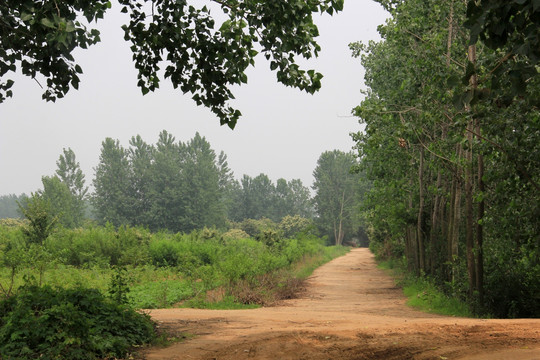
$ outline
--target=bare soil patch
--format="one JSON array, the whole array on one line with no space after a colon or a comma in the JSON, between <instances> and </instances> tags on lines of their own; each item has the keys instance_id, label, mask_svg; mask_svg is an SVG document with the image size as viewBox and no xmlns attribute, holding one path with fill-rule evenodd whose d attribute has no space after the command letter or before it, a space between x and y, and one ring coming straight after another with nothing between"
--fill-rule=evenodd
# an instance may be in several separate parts
<instances>
[{"instance_id":1,"label":"bare soil patch","mask_svg":"<svg viewBox=\"0 0 540 360\"><path fill-rule=\"evenodd\" d=\"M284 301L281 306L247 310L160 309L150 311L151 316L163 327L174 333L186 333L192 335L190 339L166 348L153 348L146 351L143 356L148 359L199 359L209 360L268 359L276 360L285 359L335 360L340 359L407 359L540 360L540 319L488 320L446 317L417 311L405 305L406 299L390 277L377 268L372 254L366 249L356 249L317 269L307 282L307 288L298 299Z\"/></svg>"}]
</instances>

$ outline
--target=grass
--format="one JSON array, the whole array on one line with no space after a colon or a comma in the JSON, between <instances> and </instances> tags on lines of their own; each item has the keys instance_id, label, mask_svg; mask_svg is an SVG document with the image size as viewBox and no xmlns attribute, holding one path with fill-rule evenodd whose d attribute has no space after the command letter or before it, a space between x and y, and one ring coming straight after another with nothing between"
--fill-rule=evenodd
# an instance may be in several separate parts
<instances>
[{"instance_id":1,"label":"grass","mask_svg":"<svg viewBox=\"0 0 540 360\"><path fill-rule=\"evenodd\" d=\"M210 290L182 303L181 307L187 307L211 309L219 309L228 310L257 308L261 306L272 306L283 300L296 297L303 288L304 282L313 272L317 268L335 258L346 254L350 249L346 247L325 247L321 253L314 255L304 257L290 268L277 270L269 273L244 279L231 283L224 287ZM223 296L213 296L216 292Z\"/></svg>"},{"instance_id":2,"label":"grass","mask_svg":"<svg viewBox=\"0 0 540 360\"><path fill-rule=\"evenodd\" d=\"M418 309L425 312L449 316L464 317L474 317L468 305L458 299L449 296L440 291L430 279L417 277L406 272L404 264L398 260L387 260L378 263L378 267L388 271L395 280L398 286L402 288L405 295L408 298L407 305Z\"/></svg>"}]
</instances>

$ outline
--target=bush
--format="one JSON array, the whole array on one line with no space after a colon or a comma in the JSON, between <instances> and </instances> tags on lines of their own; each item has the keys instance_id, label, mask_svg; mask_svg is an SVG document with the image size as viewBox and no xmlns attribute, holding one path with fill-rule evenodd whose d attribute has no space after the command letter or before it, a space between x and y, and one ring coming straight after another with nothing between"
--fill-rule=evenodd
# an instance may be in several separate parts
<instances>
[{"instance_id":1,"label":"bush","mask_svg":"<svg viewBox=\"0 0 540 360\"><path fill-rule=\"evenodd\" d=\"M125 357L132 346L150 342L154 336L153 324L148 315L139 313L132 309L115 303L94 289L55 289L48 287L29 286L21 289L18 294L0 302L0 357L8 359L94 359Z\"/></svg>"}]
</instances>

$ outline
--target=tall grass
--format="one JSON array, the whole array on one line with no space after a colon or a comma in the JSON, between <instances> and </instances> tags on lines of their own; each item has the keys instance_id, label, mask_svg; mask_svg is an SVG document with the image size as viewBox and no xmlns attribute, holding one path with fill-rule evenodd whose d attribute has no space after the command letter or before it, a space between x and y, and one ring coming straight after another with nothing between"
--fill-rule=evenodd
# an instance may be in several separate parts
<instances>
[{"instance_id":1,"label":"tall grass","mask_svg":"<svg viewBox=\"0 0 540 360\"><path fill-rule=\"evenodd\" d=\"M378 267L388 271L394 278L398 286L402 288L405 295L408 298L407 305L426 312L449 316L466 317L473 317L473 314L467 304L455 298L449 296L440 291L432 280L427 277L418 277L407 272L405 263L395 259L378 262Z\"/></svg>"},{"instance_id":2,"label":"tall grass","mask_svg":"<svg viewBox=\"0 0 540 360\"><path fill-rule=\"evenodd\" d=\"M67 288L84 287L94 288L107 295L114 267L121 266L126 269L126 281L130 290L127 297L131 304L138 308L159 308L189 304L203 307L220 306L237 307L240 302L250 306L256 303L240 298L234 289L247 284L265 293L264 286L282 288L293 279L307 277L317 266L345 252L345 248L330 248L324 246L323 240L312 235L299 234L293 238L285 239L273 233L261 239L249 238L231 238L216 230L198 231L189 234L151 233L143 228L123 227L116 229L111 226L91 226L76 230L60 229L48 238L40 251L46 261L40 266L27 254L21 230L16 227L4 228L0 225L0 285L11 282L11 269L7 266L15 255L2 250L17 248L21 260L17 267L17 274L13 279L14 292L27 282ZM220 288L221 296L208 298L206 293ZM274 280L265 283L264 278Z\"/></svg>"}]
</instances>

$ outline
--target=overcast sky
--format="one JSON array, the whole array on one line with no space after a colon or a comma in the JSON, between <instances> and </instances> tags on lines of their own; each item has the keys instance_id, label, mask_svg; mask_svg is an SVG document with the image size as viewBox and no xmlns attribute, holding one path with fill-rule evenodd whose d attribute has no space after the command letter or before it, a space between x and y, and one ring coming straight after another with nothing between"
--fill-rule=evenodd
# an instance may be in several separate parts
<instances>
[{"instance_id":1,"label":"overcast sky","mask_svg":"<svg viewBox=\"0 0 540 360\"><path fill-rule=\"evenodd\" d=\"M278 84L265 59L257 58L256 66L248 71L248 84L234 89L236 100L234 105L244 113L234 130L219 125L219 120L205 108L196 106L189 96L175 90L164 80L159 91L143 96L139 90L128 44L123 39L123 31L119 28L124 19L116 3L99 25L102 42L86 50L76 51L76 61L84 68L79 91L71 90L65 98L51 104L41 100L42 89L31 79L15 76L14 97L0 104L0 195L28 193L41 189L41 176L54 174L57 160L64 148L72 147L90 186L94 173L94 168L98 163L102 141L107 137L118 139L127 148L130 137L139 134L147 143L156 143L159 132L166 130L178 140L186 141L192 138L197 131L207 139L216 153L222 150L227 154L230 167L239 179L244 173L253 177L265 172L272 179L301 179L305 186L312 186L312 174L318 158L322 152L335 149L350 151L353 145L349 133L361 130L357 119L351 116L351 109L360 103L363 74L359 59L353 59L348 48L349 42L378 40L377 26L383 23L387 15L381 7L372 0L346 0L344 11L338 15L316 18L320 33L318 41L322 48L319 58L309 62L305 68L314 68L324 74L322 90L313 96Z\"/></svg>"}]
</instances>

